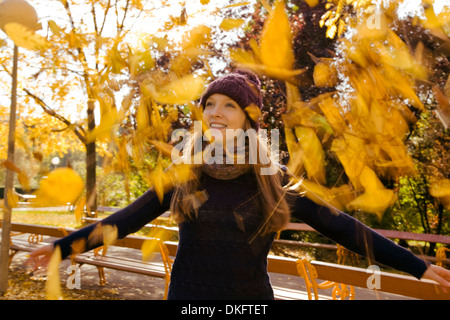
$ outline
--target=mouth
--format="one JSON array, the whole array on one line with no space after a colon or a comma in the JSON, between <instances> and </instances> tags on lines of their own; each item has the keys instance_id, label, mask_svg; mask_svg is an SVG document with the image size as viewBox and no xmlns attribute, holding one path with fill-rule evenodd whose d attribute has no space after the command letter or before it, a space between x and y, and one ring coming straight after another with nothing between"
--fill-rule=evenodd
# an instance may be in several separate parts
<instances>
[{"instance_id":1,"label":"mouth","mask_svg":"<svg viewBox=\"0 0 450 320\"><path fill-rule=\"evenodd\" d=\"M215 122L212 122L210 125L211 128L215 128L220 129L228 127L224 124L219 123Z\"/></svg>"}]
</instances>

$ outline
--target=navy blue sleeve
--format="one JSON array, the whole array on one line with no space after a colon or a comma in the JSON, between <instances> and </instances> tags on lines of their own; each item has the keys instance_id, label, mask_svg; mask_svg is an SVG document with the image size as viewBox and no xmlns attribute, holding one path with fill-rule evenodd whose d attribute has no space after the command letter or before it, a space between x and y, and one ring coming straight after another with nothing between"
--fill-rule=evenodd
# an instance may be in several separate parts
<instances>
[{"instance_id":1,"label":"navy blue sleeve","mask_svg":"<svg viewBox=\"0 0 450 320\"><path fill-rule=\"evenodd\" d=\"M133 233L139 230L148 223L158 217L169 209L172 195L172 191L165 194L161 203L153 189L150 189L128 206L122 209L100 221L92 224L76 231L65 237L54 242L54 246L60 246L62 259L64 259L72 253L72 244L78 240L84 240L85 252L103 245L102 237L90 237L95 229L99 224L104 225L110 225L117 228L119 239L126 237L128 234Z\"/></svg>"},{"instance_id":2,"label":"navy blue sleeve","mask_svg":"<svg viewBox=\"0 0 450 320\"><path fill-rule=\"evenodd\" d=\"M428 266L428 263L417 257L413 253L381 235L359 221L345 213L319 205L306 197L298 195L292 202L292 217L293 217L309 225L321 234L352 251L379 263L410 274L419 279L422 277Z\"/></svg>"}]
</instances>

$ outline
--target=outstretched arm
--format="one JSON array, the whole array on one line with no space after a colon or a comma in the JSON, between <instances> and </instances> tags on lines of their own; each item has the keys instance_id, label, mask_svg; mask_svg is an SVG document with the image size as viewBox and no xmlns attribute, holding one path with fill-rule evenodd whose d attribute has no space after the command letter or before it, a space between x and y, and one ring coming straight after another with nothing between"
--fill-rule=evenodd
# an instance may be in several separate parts
<instances>
[{"instance_id":1,"label":"outstretched arm","mask_svg":"<svg viewBox=\"0 0 450 320\"><path fill-rule=\"evenodd\" d=\"M429 264L416 256L413 253L381 235L359 221L348 215L337 210L333 210L319 205L307 198L299 196L293 200L292 212L292 216L306 223L325 236L338 243L350 250L377 262L408 273L419 279L423 277L429 265Z\"/></svg>"},{"instance_id":2,"label":"outstretched arm","mask_svg":"<svg viewBox=\"0 0 450 320\"><path fill-rule=\"evenodd\" d=\"M102 237L95 237L91 236L98 225L110 225L117 228L118 238L123 238L129 234L137 231L145 225L156 218L169 209L172 193L171 191L165 194L161 203L153 189L150 189L131 204L102 220L74 232L67 236L56 241L52 245L36 250L29 255L33 259L39 259L45 262L51 256L54 247L59 246L61 250L62 260L72 253L72 245L75 241L82 240L84 244L84 251L88 251L102 245L103 241Z\"/></svg>"}]
</instances>

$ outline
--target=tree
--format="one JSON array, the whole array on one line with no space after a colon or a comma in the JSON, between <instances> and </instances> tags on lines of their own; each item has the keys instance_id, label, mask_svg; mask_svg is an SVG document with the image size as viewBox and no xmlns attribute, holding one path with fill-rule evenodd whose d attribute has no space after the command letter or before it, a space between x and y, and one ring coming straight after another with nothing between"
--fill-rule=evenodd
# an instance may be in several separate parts
<instances>
[{"instance_id":1,"label":"tree","mask_svg":"<svg viewBox=\"0 0 450 320\"><path fill-rule=\"evenodd\" d=\"M31 60L37 70L28 83L23 85L25 93L48 115L52 116L65 126L61 130L68 130L73 132L86 149L86 171L87 207L88 212L96 212L95 179L96 156L97 152L96 145L106 137L114 124L117 111L115 91L116 79L121 74L114 69L123 62L122 54L132 54L124 44L119 52L119 45L127 36L132 23L143 13L143 4L139 1L66 1L53 1L55 13L61 14L53 20L48 20L45 29L47 33L47 40L51 42L50 48ZM101 119L97 125L94 112L96 107L100 108ZM86 116L79 115L83 110ZM130 69L138 67L131 64Z\"/></svg>"},{"instance_id":2,"label":"tree","mask_svg":"<svg viewBox=\"0 0 450 320\"><path fill-rule=\"evenodd\" d=\"M417 162L409 147L409 140L422 115L433 114L435 108L447 109L448 97L442 97L436 105L436 90L442 90L448 77L448 69L439 67L449 61L443 48L448 44L448 7L438 17L431 5L423 4L424 18L414 17L400 18L397 14L400 4L394 1L386 2L377 7L366 1L285 1L261 2L261 6L255 11L251 27L239 46L230 51L235 63L258 72L265 77L264 85L268 90L263 115L284 130L289 158L288 167L305 180L298 187L316 201L325 200L341 210L375 213L380 220L385 211L395 203L397 197L394 186L399 177L417 177L424 160ZM279 42L292 40L292 46L277 46ZM436 153L434 157L441 157L445 161L445 155ZM441 166L443 173L447 169Z\"/></svg>"}]
</instances>

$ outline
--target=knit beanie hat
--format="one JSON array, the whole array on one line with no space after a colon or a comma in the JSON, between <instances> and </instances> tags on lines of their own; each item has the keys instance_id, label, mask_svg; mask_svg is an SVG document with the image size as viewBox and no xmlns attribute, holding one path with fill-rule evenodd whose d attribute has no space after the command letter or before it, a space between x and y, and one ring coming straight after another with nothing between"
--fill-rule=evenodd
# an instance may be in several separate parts
<instances>
[{"instance_id":1,"label":"knit beanie hat","mask_svg":"<svg viewBox=\"0 0 450 320\"><path fill-rule=\"evenodd\" d=\"M250 115L248 107L256 108L256 110L260 112L263 106L262 97L260 89L260 82L256 74L249 71L239 69L234 72L219 78L210 83L200 100L200 104L204 110L208 97L216 93L226 95L232 99L243 109L250 121L251 125L255 130L259 130L259 121L254 115Z\"/></svg>"}]
</instances>

